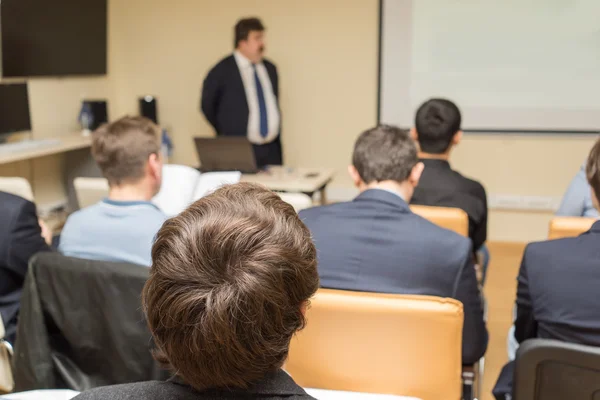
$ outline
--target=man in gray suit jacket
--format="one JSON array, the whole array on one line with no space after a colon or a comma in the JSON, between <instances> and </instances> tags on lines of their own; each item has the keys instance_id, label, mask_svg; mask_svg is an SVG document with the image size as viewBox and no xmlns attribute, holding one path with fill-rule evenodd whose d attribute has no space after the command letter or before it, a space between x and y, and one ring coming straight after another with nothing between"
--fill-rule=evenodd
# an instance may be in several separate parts
<instances>
[{"instance_id":1,"label":"man in gray suit jacket","mask_svg":"<svg viewBox=\"0 0 600 400\"><path fill-rule=\"evenodd\" d=\"M473 261L470 240L455 233L439 227L412 213L408 204L425 166L418 161L416 145L406 132L392 126L380 126L361 134L355 145L353 159L349 172L361 194L351 202L334 204L301 211L300 217L312 232L318 254L318 267L322 287L335 289L402 294L430 295L457 299L463 303L465 318L463 332L463 365L475 364L485 352L487 345L487 335Z\"/></svg>"}]
</instances>

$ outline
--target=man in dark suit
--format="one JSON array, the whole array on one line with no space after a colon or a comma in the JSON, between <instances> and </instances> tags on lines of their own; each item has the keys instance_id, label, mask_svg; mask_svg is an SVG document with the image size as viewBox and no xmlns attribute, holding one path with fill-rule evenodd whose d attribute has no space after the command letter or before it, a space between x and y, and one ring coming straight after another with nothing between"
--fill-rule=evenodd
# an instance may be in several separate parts
<instances>
[{"instance_id":1,"label":"man in dark suit","mask_svg":"<svg viewBox=\"0 0 600 400\"><path fill-rule=\"evenodd\" d=\"M282 165L282 152L280 136L280 115L278 101L279 91L277 70L274 64L263 58L264 48L264 26L258 18L241 19L235 26L235 52L224 59L211 69L204 81L201 102L201 110L218 135L247 137L253 145L257 164L260 167L268 165Z\"/></svg>"},{"instance_id":2,"label":"man in dark suit","mask_svg":"<svg viewBox=\"0 0 600 400\"><path fill-rule=\"evenodd\" d=\"M21 291L27 271L28 263L31 256L41 251L48 251L52 238L51 233L38 219L35 204L23 198L0 191L0 314L6 330L6 338L9 342L14 343Z\"/></svg>"},{"instance_id":3,"label":"man in dark suit","mask_svg":"<svg viewBox=\"0 0 600 400\"><path fill-rule=\"evenodd\" d=\"M395 127L381 126L362 133L355 145L352 165L348 171L361 194L351 202L334 204L301 211L300 216L311 231L317 248L321 286L326 288L372 292L427 295L455 298L463 303L465 315L463 334L463 364L474 364L486 351L487 335L469 240L453 232L443 229L412 213L408 204L424 168L417 158L416 146L407 133Z\"/></svg>"},{"instance_id":4,"label":"man in dark suit","mask_svg":"<svg viewBox=\"0 0 600 400\"><path fill-rule=\"evenodd\" d=\"M595 222L589 231L577 237L552 240L529 244L524 253L518 277L514 338L519 344L530 338L542 338L600 347L600 305L597 299L597 293L600 286L600 222ZM593 204L597 209L600 196L600 141L598 141L590 153L586 168L587 179L591 186ZM494 390L497 399L504 399L512 393L513 362L509 362L503 369Z\"/></svg>"},{"instance_id":5,"label":"man in dark suit","mask_svg":"<svg viewBox=\"0 0 600 400\"><path fill-rule=\"evenodd\" d=\"M451 168L449 161L451 151L462 140L461 121L462 117L459 109L452 101L445 99L435 98L427 101L420 106L415 116L415 126L410 133L418 141L420 149L419 158L425 164L425 169L411 201L412 204L458 208L463 210L467 213L469 221L469 235L473 243L474 251L481 250L485 256L483 266L484 279L487 266L487 249L483 247L487 237L487 198L485 189L480 182L468 178Z\"/></svg>"}]
</instances>

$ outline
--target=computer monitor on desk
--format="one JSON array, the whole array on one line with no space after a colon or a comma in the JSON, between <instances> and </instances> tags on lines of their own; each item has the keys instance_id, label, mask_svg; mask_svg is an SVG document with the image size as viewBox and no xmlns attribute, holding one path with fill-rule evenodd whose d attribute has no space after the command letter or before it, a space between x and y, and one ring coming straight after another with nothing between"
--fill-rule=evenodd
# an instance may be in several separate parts
<instances>
[{"instance_id":1,"label":"computer monitor on desk","mask_svg":"<svg viewBox=\"0 0 600 400\"><path fill-rule=\"evenodd\" d=\"M239 171L245 174L253 174L258 172L257 166L253 150L252 145L245 137L226 137L206 138L196 137L194 140L197 152L201 163L200 172L233 171Z\"/></svg>"},{"instance_id":2,"label":"computer monitor on desk","mask_svg":"<svg viewBox=\"0 0 600 400\"><path fill-rule=\"evenodd\" d=\"M0 87L0 143L9 134L24 131L31 131L31 126L27 83L13 83L9 84L3 83Z\"/></svg>"}]
</instances>

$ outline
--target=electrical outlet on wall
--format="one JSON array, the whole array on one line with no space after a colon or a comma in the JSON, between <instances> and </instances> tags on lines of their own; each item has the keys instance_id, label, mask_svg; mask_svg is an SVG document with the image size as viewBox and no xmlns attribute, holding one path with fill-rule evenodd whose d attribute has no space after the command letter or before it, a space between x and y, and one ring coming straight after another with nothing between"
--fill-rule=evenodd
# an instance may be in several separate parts
<instances>
[{"instance_id":1,"label":"electrical outlet on wall","mask_svg":"<svg viewBox=\"0 0 600 400\"><path fill-rule=\"evenodd\" d=\"M519 210L542 211L555 211L558 207L560 203L560 198L549 196L537 196L492 194L488 196L488 206L490 209L503 210Z\"/></svg>"}]
</instances>

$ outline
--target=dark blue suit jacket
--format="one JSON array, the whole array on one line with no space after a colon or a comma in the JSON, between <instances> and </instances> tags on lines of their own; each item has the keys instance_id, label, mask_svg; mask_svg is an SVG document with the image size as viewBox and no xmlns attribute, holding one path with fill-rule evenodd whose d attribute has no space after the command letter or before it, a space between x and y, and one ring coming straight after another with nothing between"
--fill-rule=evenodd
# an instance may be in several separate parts
<instances>
[{"instance_id":1,"label":"dark blue suit jacket","mask_svg":"<svg viewBox=\"0 0 600 400\"><path fill-rule=\"evenodd\" d=\"M527 246L522 261L518 278L516 307L518 312L515 322L515 338L519 343L532 338L541 338L559 340L567 342L595 346L600 346L600 304L597 299L600 286L600 220L592 226L591 230L575 238L567 238L534 243ZM512 391L513 364L509 363L503 370L494 390L495 395L499 398Z\"/></svg>"},{"instance_id":2,"label":"dark blue suit jacket","mask_svg":"<svg viewBox=\"0 0 600 400\"><path fill-rule=\"evenodd\" d=\"M351 202L334 204L301 211L300 217L311 231L317 248L321 286L326 288L385 293L428 295L455 298L463 303L465 316L463 335L463 364L473 364L484 354L487 346L487 335L472 256L470 239L439 227L411 212L406 202L393 193L377 189L364 192Z\"/></svg>"},{"instance_id":3,"label":"dark blue suit jacket","mask_svg":"<svg viewBox=\"0 0 600 400\"><path fill-rule=\"evenodd\" d=\"M223 59L212 68L204 80L201 97L201 110L218 135L231 136L246 136L247 132L249 112L245 91L241 75L234 56L231 55ZM274 142L260 146L255 146L255 153L258 165L280 165L282 161L280 136ZM277 102L279 97L278 76L276 66L267 60L262 60L269 76ZM269 154L261 154L267 149Z\"/></svg>"},{"instance_id":4,"label":"dark blue suit jacket","mask_svg":"<svg viewBox=\"0 0 600 400\"><path fill-rule=\"evenodd\" d=\"M27 270L29 258L37 252L50 250L41 235L41 229L38 222L35 204L20 197L0 191L0 313L6 329L6 336L10 343L14 341L21 292Z\"/></svg>"}]
</instances>

